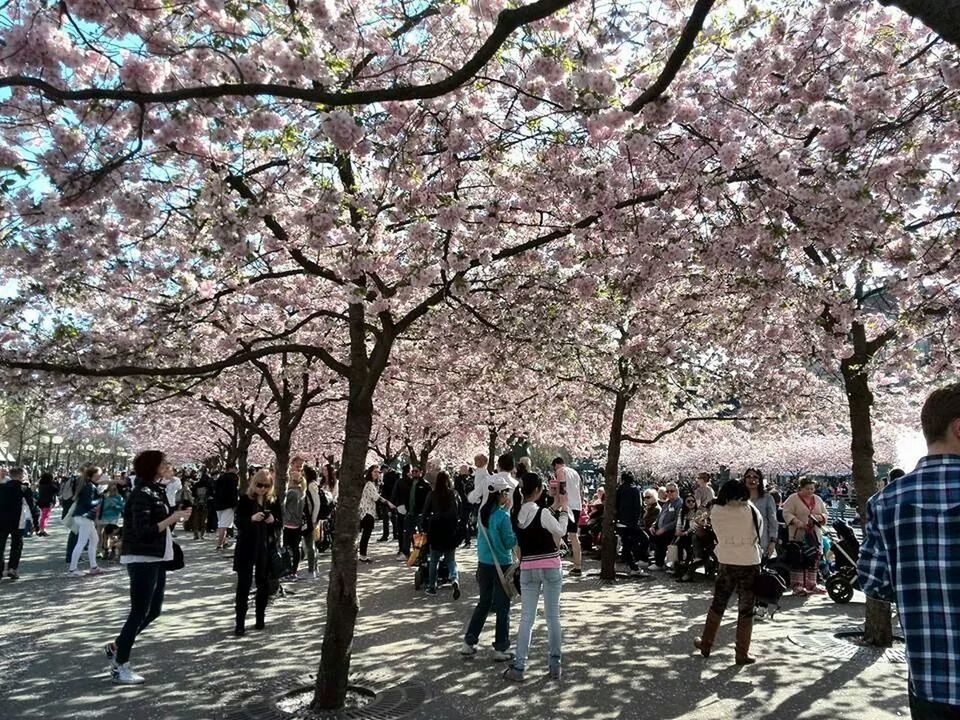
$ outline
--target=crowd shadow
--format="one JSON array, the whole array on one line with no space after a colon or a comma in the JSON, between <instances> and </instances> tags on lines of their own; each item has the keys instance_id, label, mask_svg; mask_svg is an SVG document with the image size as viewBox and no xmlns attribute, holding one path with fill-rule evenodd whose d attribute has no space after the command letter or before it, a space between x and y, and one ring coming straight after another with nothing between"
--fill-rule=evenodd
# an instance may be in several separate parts
<instances>
[{"instance_id":1,"label":"crowd shadow","mask_svg":"<svg viewBox=\"0 0 960 720\"><path fill-rule=\"evenodd\" d=\"M525 684L516 685L500 678L504 665L492 661L493 616L487 620L478 655L464 660L457 652L477 596L473 551L459 554L463 598L453 602L448 586L432 597L414 590L413 571L394 559L391 544L377 546L374 564L358 568L359 615L353 650L352 675L374 674L396 682L415 680L431 687L435 697L413 715L419 718L641 718L725 717L884 718L906 712L905 668L876 662L865 651L846 661L814 654L788 640L791 633L846 627L862 620L862 606L834 604L823 598L786 598L775 621L757 625L753 650L759 663L744 667L733 665L734 608L727 613L713 656L705 660L692 649L713 593L710 583L677 584L667 577L604 586L591 577L565 581L563 594L564 680L559 684L546 680L546 633L542 618L537 620ZM110 681L102 645L117 634L128 609L126 573L116 566L104 577L75 579L63 577L63 534L46 544L28 541L23 565L24 580L0 585L0 653L18 668L0 687L4 718L213 718L266 695L270 683L308 684L319 661L325 612L324 601L329 555L320 557L321 579L288 584L291 594L270 604L266 630L233 637L234 576L228 557L213 550L213 543L181 539L187 564L183 571L170 574L163 615L139 639L130 662L150 681L140 687L116 687ZM511 638L515 637L519 615L518 601L511 616Z\"/></svg>"}]
</instances>

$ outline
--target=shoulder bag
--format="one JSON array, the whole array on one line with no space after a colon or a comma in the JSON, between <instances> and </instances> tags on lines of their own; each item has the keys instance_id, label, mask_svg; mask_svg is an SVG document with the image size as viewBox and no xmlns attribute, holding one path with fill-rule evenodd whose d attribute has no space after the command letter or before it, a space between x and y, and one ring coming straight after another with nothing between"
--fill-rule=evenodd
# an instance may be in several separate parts
<instances>
[{"instance_id":1,"label":"shoulder bag","mask_svg":"<svg viewBox=\"0 0 960 720\"><path fill-rule=\"evenodd\" d=\"M515 581L515 575L519 567L515 554L511 551L514 561L505 572L496 560L496 553L492 542L485 527L482 522L478 522L479 527L491 549L495 557L494 566L504 593L508 599L512 599L517 596L518 592Z\"/></svg>"}]
</instances>

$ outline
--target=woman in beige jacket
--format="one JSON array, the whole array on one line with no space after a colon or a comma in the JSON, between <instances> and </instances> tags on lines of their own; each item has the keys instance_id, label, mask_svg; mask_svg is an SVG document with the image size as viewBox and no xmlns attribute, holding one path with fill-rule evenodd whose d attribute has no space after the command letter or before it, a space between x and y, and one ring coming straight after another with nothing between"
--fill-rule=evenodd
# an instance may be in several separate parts
<instances>
[{"instance_id":1,"label":"woman in beige jacket","mask_svg":"<svg viewBox=\"0 0 960 720\"><path fill-rule=\"evenodd\" d=\"M704 657L709 657L722 617L735 589L738 595L738 616L735 646L736 662L739 666L756 662L749 654L755 606L754 585L760 570L761 556L760 540L763 523L760 513L749 501L749 492L741 480L730 480L722 486L710 513L710 521L718 542L715 552L720 565L715 584L713 601L708 612L703 633L694 643Z\"/></svg>"},{"instance_id":2,"label":"woman in beige jacket","mask_svg":"<svg viewBox=\"0 0 960 720\"><path fill-rule=\"evenodd\" d=\"M789 541L799 542L810 549L809 555L804 555L804 562L801 567L791 568L791 584L795 595L805 595L809 593L824 594L827 590L817 584L817 569L822 551L823 526L828 522L827 510L823 500L815 494L815 482L808 478L801 478L798 491L787 498L782 506L783 518L788 530Z\"/></svg>"}]
</instances>

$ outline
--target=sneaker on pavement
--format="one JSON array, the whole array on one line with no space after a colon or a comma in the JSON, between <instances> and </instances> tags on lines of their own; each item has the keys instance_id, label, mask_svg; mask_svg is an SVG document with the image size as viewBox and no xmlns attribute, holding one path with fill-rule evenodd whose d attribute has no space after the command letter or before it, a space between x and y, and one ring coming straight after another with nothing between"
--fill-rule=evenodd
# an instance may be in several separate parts
<instances>
[{"instance_id":1,"label":"sneaker on pavement","mask_svg":"<svg viewBox=\"0 0 960 720\"><path fill-rule=\"evenodd\" d=\"M806 589L809 594L827 594L827 591L825 587L819 585L815 585L817 586L806 588Z\"/></svg>"},{"instance_id":2,"label":"sneaker on pavement","mask_svg":"<svg viewBox=\"0 0 960 720\"><path fill-rule=\"evenodd\" d=\"M496 662L504 662L512 660L516 654L510 650L505 651L495 651L493 657Z\"/></svg>"},{"instance_id":3,"label":"sneaker on pavement","mask_svg":"<svg viewBox=\"0 0 960 720\"><path fill-rule=\"evenodd\" d=\"M131 669L127 663L123 665L117 665L112 668L111 673L113 682L117 684L134 685L143 684L145 681L144 677L140 676Z\"/></svg>"},{"instance_id":4,"label":"sneaker on pavement","mask_svg":"<svg viewBox=\"0 0 960 720\"><path fill-rule=\"evenodd\" d=\"M477 654L477 649L475 645L471 645L466 643L463 643L460 649L459 654L465 656L471 656Z\"/></svg>"},{"instance_id":5,"label":"sneaker on pavement","mask_svg":"<svg viewBox=\"0 0 960 720\"><path fill-rule=\"evenodd\" d=\"M461 596L461 591L460 586L458 582L453 582L453 599L458 600Z\"/></svg>"},{"instance_id":6,"label":"sneaker on pavement","mask_svg":"<svg viewBox=\"0 0 960 720\"><path fill-rule=\"evenodd\" d=\"M428 587L424 592L428 595L433 595L433 596L437 595L437 590L436 588Z\"/></svg>"},{"instance_id":7,"label":"sneaker on pavement","mask_svg":"<svg viewBox=\"0 0 960 720\"><path fill-rule=\"evenodd\" d=\"M503 674L504 679L516 682L523 682L524 678L524 671L514 668L512 665L506 669Z\"/></svg>"},{"instance_id":8,"label":"sneaker on pavement","mask_svg":"<svg viewBox=\"0 0 960 720\"><path fill-rule=\"evenodd\" d=\"M105 572L102 568L98 567L94 567L89 570L87 574L89 576L97 576L105 574Z\"/></svg>"},{"instance_id":9,"label":"sneaker on pavement","mask_svg":"<svg viewBox=\"0 0 960 720\"><path fill-rule=\"evenodd\" d=\"M85 575L84 571L77 569L67 571L67 575L71 577L84 577Z\"/></svg>"},{"instance_id":10,"label":"sneaker on pavement","mask_svg":"<svg viewBox=\"0 0 960 720\"><path fill-rule=\"evenodd\" d=\"M17 580L20 576L18 571L14 569L9 569L6 574L9 579L13 580Z\"/></svg>"},{"instance_id":11,"label":"sneaker on pavement","mask_svg":"<svg viewBox=\"0 0 960 720\"><path fill-rule=\"evenodd\" d=\"M578 577L582 576L582 569L580 568L572 568L570 571L570 576L574 577Z\"/></svg>"}]
</instances>

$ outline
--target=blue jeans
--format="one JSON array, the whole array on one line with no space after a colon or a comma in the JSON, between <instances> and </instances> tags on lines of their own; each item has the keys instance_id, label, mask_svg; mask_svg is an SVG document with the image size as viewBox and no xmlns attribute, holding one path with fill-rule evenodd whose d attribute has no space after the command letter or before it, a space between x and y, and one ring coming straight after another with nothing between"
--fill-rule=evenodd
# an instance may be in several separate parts
<instances>
[{"instance_id":1,"label":"blue jeans","mask_svg":"<svg viewBox=\"0 0 960 720\"><path fill-rule=\"evenodd\" d=\"M554 669L559 668L561 664L562 633L560 619L560 600L562 585L562 571L559 567L547 569L521 569L520 579L521 591L521 618L517 636L516 655L513 661L513 668L524 671L541 592L544 600L544 612L548 631L549 653L549 668Z\"/></svg>"},{"instance_id":2,"label":"blue jeans","mask_svg":"<svg viewBox=\"0 0 960 720\"><path fill-rule=\"evenodd\" d=\"M455 549L444 551L430 549L428 569L429 573L428 587L435 590L437 587L438 564L441 557L446 561L448 568L450 581L454 583L458 581L458 571L455 557L456 553Z\"/></svg>"},{"instance_id":3,"label":"blue jeans","mask_svg":"<svg viewBox=\"0 0 960 720\"><path fill-rule=\"evenodd\" d=\"M494 565L483 563L478 563L479 598L465 635L465 644L472 646L477 645L487 617L492 608L496 614L496 623L494 649L498 651L506 651L509 647L509 620L510 600L504 592ZM500 566L505 570L510 566Z\"/></svg>"}]
</instances>

